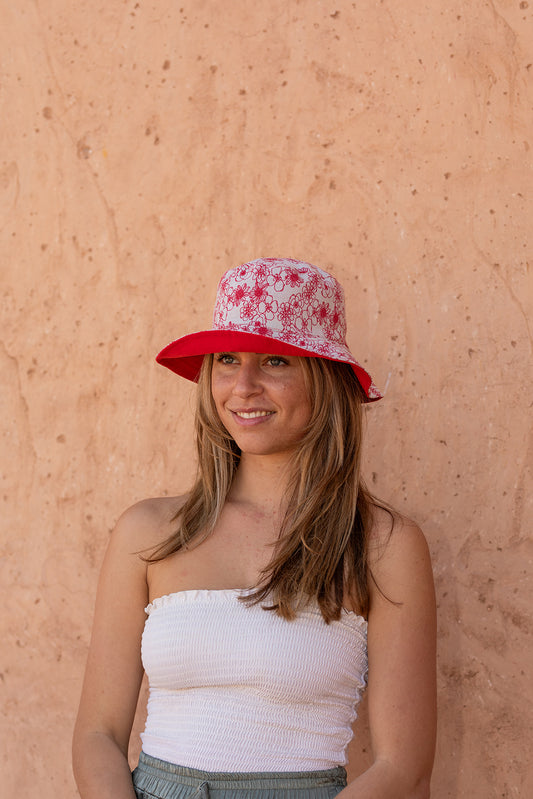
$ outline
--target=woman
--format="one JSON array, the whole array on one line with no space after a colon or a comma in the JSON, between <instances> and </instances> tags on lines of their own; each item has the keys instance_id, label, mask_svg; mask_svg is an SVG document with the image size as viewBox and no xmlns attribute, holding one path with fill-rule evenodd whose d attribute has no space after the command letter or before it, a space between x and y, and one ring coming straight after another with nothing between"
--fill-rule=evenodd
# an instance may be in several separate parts
<instances>
[{"instance_id":1,"label":"woman","mask_svg":"<svg viewBox=\"0 0 533 799\"><path fill-rule=\"evenodd\" d=\"M291 797L378 799L428 798L435 739L435 607L431 569L425 540L417 526L379 505L364 488L360 474L362 405L382 396L346 346L343 292L335 278L311 265L290 259L260 259L226 272L219 285L213 329L189 335L167 346L157 361L199 385L196 424L199 464L197 481L188 496L146 500L125 511L112 534L99 583L92 640L74 740L74 770L82 799L177 799L208 795L214 799ZM374 761L368 770L346 786L343 764L358 701L368 680L368 704ZM132 780L127 761L128 742L144 667L149 677L150 695L141 758Z\"/></svg>"}]
</instances>

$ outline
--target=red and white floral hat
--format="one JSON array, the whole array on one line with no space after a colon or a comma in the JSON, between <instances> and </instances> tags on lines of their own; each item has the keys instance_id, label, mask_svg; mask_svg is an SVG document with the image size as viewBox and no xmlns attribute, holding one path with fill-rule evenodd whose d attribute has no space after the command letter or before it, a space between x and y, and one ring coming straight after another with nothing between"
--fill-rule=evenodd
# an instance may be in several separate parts
<instances>
[{"instance_id":1,"label":"red and white floral hat","mask_svg":"<svg viewBox=\"0 0 533 799\"><path fill-rule=\"evenodd\" d=\"M158 355L156 360L177 374L193 381L197 381L204 354L218 352L253 352L280 355L294 355L323 358L351 364L368 402L378 400L382 396L365 369L354 359L346 344L346 320L343 289L334 277L311 264L292 259L266 258L246 263L226 272L221 279L218 288L212 329L187 335L166 346Z\"/></svg>"}]
</instances>

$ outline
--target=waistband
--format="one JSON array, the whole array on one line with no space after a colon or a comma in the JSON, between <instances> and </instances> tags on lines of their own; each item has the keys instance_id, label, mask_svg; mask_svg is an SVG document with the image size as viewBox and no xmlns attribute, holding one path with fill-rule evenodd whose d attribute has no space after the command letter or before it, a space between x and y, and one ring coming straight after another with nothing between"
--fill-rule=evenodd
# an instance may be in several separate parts
<instances>
[{"instance_id":1,"label":"waistband","mask_svg":"<svg viewBox=\"0 0 533 799\"><path fill-rule=\"evenodd\" d=\"M209 772L172 764L141 752L138 766L134 772L134 785L142 785L143 790L150 790L146 780L165 781L169 786L180 785L198 789L198 796L209 797L209 788L227 790L257 790L266 789L283 791L293 789L298 790L329 786L337 786L342 789L346 784L346 770L341 766L325 770L298 772Z\"/></svg>"}]
</instances>

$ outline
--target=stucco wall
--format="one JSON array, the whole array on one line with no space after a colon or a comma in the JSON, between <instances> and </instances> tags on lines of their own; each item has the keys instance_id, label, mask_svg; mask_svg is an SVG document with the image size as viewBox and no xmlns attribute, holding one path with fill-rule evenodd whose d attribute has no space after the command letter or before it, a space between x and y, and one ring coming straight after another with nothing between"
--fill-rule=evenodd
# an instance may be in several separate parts
<instances>
[{"instance_id":1,"label":"stucco wall","mask_svg":"<svg viewBox=\"0 0 533 799\"><path fill-rule=\"evenodd\" d=\"M2 431L1 782L7 796L67 799L76 795L70 769L70 740L88 641L97 574L110 529L123 508L144 496L184 491L191 475L191 389L155 364L152 357L165 343L185 332L208 325L217 279L225 268L258 256L289 255L332 270L346 288L350 343L388 396L368 411L367 477L374 490L424 526L434 559L439 605L439 741L433 788L435 799L532 796L531 729L533 723L532 568L532 257L533 3L516 0L290 1L138 0L70 3L65 0L0 1L0 227L2 306L0 423ZM369 756L364 728L352 748L354 772Z\"/></svg>"}]
</instances>

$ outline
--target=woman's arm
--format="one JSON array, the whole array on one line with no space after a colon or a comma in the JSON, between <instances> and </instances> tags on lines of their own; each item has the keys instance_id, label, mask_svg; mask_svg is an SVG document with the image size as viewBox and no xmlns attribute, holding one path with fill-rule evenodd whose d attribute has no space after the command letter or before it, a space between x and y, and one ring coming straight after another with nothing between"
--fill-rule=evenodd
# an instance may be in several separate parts
<instances>
[{"instance_id":1,"label":"woman's arm","mask_svg":"<svg viewBox=\"0 0 533 799\"><path fill-rule=\"evenodd\" d=\"M82 799L135 799L127 756L129 739L143 673L140 652L141 638L145 620L144 608L148 601L146 565L136 553L146 547L156 514L154 502L149 500L132 507L122 516L112 534L101 572L97 594L93 629L81 699L73 740L73 765L75 778Z\"/></svg>"},{"instance_id":2,"label":"woman's arm","mask_svg":"<svg viewBox=\"0 0 533 799\"><path fill-rule=\"evenodd\" d=\"M371 601L368 622L368 709L374 761L372 766L343 790L339 796L361 799L427 799L430 795L430 780L434 756L436 729L436 615L432 570L426 541L419 528L408 520L396 519L392 533L386 543L371 546L370 565L375 582L371 581ZM385 533L376 537L387 540Z\"/></svg>"}]
</instances>

